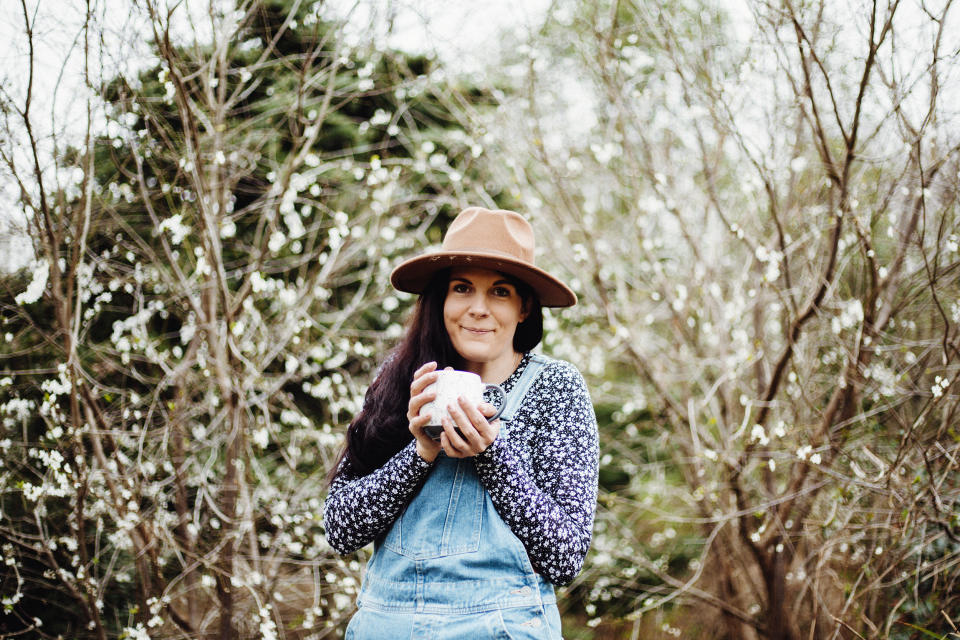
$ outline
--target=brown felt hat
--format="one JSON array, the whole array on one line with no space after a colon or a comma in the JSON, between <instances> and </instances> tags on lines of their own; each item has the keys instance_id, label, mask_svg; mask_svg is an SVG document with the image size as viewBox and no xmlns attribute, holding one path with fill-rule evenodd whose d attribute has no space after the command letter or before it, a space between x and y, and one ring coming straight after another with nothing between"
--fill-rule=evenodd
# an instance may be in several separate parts
<instances>
[{"instance_id":1,"label":"brown felt hat","mask_svg":"<svg viewBox=\"0 0 960 640\"><path fill-rule=\"evenodd\" d=\"M440 251L428 253L406 260L395 268L391 275L391 283L398 290L418 294L423 292L436 272L449 267L464 266L485 268L508 274L526 283L536 292L541 305L548 307L568 307L576 304L578 298L569 287L534 264L534 238L532 226L518 213L505 210L490 210L478 207L470 207L458 214L445 234Z\"/></svg>"}]
</instances>

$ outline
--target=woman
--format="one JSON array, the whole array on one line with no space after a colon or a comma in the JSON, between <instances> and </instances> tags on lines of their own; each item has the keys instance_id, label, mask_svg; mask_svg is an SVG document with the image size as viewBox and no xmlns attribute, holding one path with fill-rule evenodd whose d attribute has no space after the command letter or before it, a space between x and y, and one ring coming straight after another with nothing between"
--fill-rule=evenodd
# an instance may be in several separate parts
<instances>
[{"instance_id":1,"label":"woman","mask_svg":"<svg viewBox=\"0 0 960 640\"><path fill-rule=\"evenodd\" d=\"M447 230L441 250L404 261L392 273L391 282L398 290L421 294L404 338L388 358L367 392L362 410L348 429L346 448L332 478L324 516L327 538L334 549L345 555L373 541L374 547L346 638L560 638L560 619L552 585L569 583L579 572L590 543L596 501L598 452L596 420L582 376L571 364L530 353L542 336L542 306L563 307L575 305L576 297L566 285L534 265L534 238L531 226L516 212L471 208L462 211ZM436 396L426 389L446 367L478 373L485 382L499 383L508 394L500 418L488 423L496 408L486 402L473 406L464 398L449 406L439 443L423 432L429 417L418 412Z\"/></svg>"}]
</instances>

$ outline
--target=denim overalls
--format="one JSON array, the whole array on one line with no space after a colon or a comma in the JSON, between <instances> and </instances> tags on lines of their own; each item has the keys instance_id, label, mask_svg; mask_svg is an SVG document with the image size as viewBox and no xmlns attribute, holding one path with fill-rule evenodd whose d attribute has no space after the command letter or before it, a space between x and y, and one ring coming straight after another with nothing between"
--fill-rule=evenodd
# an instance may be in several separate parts
<instances>
[{"instance_id":1,"label":"denim overalls","mask_svg":"<svg viewBox=\"0 0 960 640\"><path fill-rule=\"evenodd\" d=\"M533 570L522 543L501 519L476 474L473 458L453 459L441 453L423 486L382 538L376 542L374 552L368 564L357 603L359 608L348 626L345 640L424 640L500 638L506 639L561 640L560 619L553 586ZM548 358L534 354L505 402L500 437L506 437L506 428Z\"/></svg>"}]
</instances>

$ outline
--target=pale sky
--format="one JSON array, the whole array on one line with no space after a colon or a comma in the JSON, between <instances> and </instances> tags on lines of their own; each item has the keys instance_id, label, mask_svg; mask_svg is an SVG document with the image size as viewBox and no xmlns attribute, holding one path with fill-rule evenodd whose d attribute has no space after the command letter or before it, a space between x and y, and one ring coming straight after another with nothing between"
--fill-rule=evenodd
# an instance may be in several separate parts
<instances>
[{"instance_id":1,"label":"pale sky","mask_svg":"<svg viewBox=\"0 0 960 640\"><path fill-rule=\"evenodd\" d=\"M388 27L393 26L388 42L398 49L434 51L449 65L458 71L474 71L480 69L491 60L496 59L501 51L501 33L514 30L519 34L526 33L541 20L551 0L487 0L480 2L441 0L394 0L385 3L355 3L344 1L336 3L355 7L350 23L363 29L386 35Z\"/></svg>"}]
</instances>

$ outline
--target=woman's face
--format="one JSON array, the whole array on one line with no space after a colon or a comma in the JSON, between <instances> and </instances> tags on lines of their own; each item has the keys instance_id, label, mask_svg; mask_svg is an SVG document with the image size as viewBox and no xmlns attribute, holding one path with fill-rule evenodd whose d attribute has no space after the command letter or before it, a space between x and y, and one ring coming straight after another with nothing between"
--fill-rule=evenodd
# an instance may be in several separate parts
<instances>
[{"instance_id":1,"label":"woman's face","mask_svg":"<svg viewBox=\"0 0 960 640\"><path fill-rule=\"evenodd\" d=\"M455 268L451 271L443 312L445 327L455 349L466 362L468 370L478 373L506 370L507 375L516 364L513 338L518 324L526 318L528 312L514 285L501 273L491 270L479 268Z\"/></svg>"}]
</instances>

